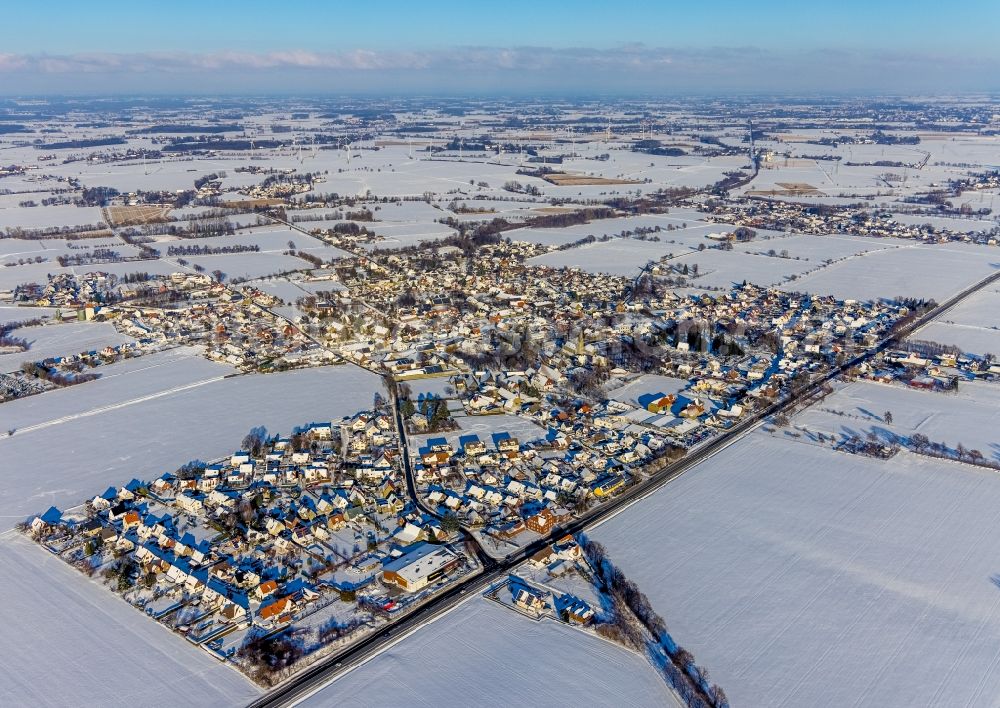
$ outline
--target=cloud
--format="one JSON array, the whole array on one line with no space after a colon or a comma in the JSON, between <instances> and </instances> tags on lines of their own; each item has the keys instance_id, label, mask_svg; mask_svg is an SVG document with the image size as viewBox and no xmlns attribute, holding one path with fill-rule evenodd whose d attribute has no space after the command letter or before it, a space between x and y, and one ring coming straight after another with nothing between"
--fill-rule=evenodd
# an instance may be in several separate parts
<instances>
[{"instance_id":1,"label":"cloud","mask_svg":"<svg viewBox=\"0 0 1000 708\"><path fill-rule=\"evenodd\" d=\"M59 84L59 77L98 75L161 77L200 76L205 83L225 77L262 77L271 89L280 87L282 76L321 76L363 82L365 76L404 77L433 86L435 77L448 79L451 86L476 87L488 92L492 85L523 85L536 88L553 87L638 90L680 89L685 90L826 90L875 89L884 90L947 89L945 78L956 77L965 84L954 88L996 89L995 61L971 56L940 56L932 54L826 49L779 51L754 47L676 48L629 44L610 48L521 46L509 47L469 46L437 49L380 51L357 49L338 51L295 50L263 52L240 51L42 54L0 53L0 74L12 78L47 77L47 85Z\"/></svg>"}]
</instances>

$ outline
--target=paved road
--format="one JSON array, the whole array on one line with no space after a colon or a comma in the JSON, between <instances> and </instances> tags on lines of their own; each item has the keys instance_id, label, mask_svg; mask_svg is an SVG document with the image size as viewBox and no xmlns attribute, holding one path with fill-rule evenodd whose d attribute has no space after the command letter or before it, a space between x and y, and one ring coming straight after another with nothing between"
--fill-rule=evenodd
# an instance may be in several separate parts
<instances>
[{"instance_id":1,"label":"paved road","mask_svg":"<svg viewBox=\"0 0 1000 708\"><path fill-rule=\"evenodd\" d=\"M653 474L647 481L627 489L607 502L603 503L502 560L489 563L483 573L464 579L418 609L384 629L321 661L251 704L251 708L293 705L331 681L343 672L364 662L407 634L451 609L464 600L483 591L537 551L567 534L579 533L608 518L622 509L676 479L687 471L740 439L769 417L784 411L817 391L826 383L900 342L916 330L950 310L967 297L1000 279L1000 271L967 288L904 327L872 348L831 370L795 394L772 404L712 439L686 457ZM413 483L408 454L404 453L404 463L407 474L408 491L418 507L423 508ZM399 418L398 406L394 406L405 451L405 433ZM486 554L480 550L481 558Z\"/></svg>"}]
</instances>

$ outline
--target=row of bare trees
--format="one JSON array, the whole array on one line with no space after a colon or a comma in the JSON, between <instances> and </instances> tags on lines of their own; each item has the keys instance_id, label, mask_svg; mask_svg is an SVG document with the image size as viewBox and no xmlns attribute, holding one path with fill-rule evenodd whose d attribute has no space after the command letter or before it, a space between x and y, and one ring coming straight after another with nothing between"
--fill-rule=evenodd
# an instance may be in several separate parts
<instances>
[{"instance_id":1,"label":"row of bare trees","mask_svg":"<svg viewBox=\"0 0 1000 708\"><path fill-rule=\"evenodd\" d=\"M635 649L645 648L666 679L688 706L703 708L729 708L728 698L722 688L710 682L707 670L698 666L690 652L676 644L669 633L662 617L654 611L647 597L608 557L605 547L581 535L579 540L586 559L595 573L598 586L603 595L610 600L610 621L598 628L599 633Z\"/></svg>"}]
</instances>

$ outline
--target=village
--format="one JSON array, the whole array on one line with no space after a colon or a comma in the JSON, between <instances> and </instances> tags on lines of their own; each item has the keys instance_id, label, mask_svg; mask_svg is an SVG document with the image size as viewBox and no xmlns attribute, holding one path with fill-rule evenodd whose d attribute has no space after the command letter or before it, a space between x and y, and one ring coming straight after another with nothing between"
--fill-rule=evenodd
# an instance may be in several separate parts
<instances>
[{"instance_id":1,"label":"village","mask_svg":"<svg viewBox=\"0 0 1000 708\"><path fill-rule=\"evenodd\" d=\"M97 578L151 618L184 635L192 644L234 664L265 685L279 678L267 662L275 656L254 654L253 645L279 634L294 636L313 660L337 646L358 639L417 606L453 580L480 570L475 554L468 551L457 528L420 512L408 501L392 418L382 401L378 407L337 422L309 423L285 438L254 429L230 458L209 464L194 461L152 480L136 480L98 494L81 506L63 512L53 508L33 520L27 530L47 548L84 573Z\"/></svg>"},{"instance_id":2,"label":"village","mask_svg":"<svg viewBox=\"0 0 1000 708\"><path fill-rule=\"evenodd\" d=\"M817 636L834 649L851 643L824 630L828 605L839 628L852 626L857 597L880 593L872 613L906 606L872 571L888 557L908 559L871 520L900 521L905 539L958 485L988 494L999 463L995 445L997 254L995 135L984 126L956 132L964 106L927 104L871 115L853 103L792 108L760 104L620 105L482 101L331 104L261 100L250 105L175 105L167 115L145 114L124 130L82 125L73 103L48 137L30 107L9 109L31 132L0 137L9 156L0 193L0 443L18 470L2 504L18 530L4 541L11 577L56 611L19 611L18 630L50 634L76 616L117 627L108 656L142 655L120 673L148 677L171 656L190 683L176 690L178 702L293 704L313 689L366 677L363 692L439 678L451 697L505 681L518 660L549 664L545 679L527 681L532 701L554 703L572 694L554 676L622 671L615 689L650 673L656 686L645 694L699 707L724 708L726 695L679 640L694 648L741 704L771 700L744 665L759 655L792 702L814 703L821 681L788 681L784 654L819 657L800 671L833 676ZM969 598L995 593L989 573L977 568ZM931 634L945 615L918 604L913 610ZM804 628L785 625L785 607L800 601ZM776 659L759 648L798 630ZM38 644L61 667L72 666L66 649ZM905 581L936 598L939 587L922 575ZM864 575L844 560L871 549ZM124 120L95 105L94 126Z\"/></svg>"}]
</instances>

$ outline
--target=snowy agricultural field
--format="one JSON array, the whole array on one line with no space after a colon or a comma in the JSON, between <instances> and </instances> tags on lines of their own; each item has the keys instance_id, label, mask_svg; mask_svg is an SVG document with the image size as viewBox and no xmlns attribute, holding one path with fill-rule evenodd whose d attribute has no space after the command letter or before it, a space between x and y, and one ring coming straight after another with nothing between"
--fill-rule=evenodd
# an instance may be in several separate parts
<instances>
[{"instance_id":1,"label":"snowy agricultural field","mask_svg":"<svg viewBox=\"0 0 1000 708\"><path fill-rule=\"evenodd\" d=\"M220 380L237 372L233 367L204 358L202 347L184 346L119 361L86 370L98 374L100 378L83 384L50 390L42 395L35 395L9 401L0 406L0 430L5 431L16 428L19 433L26 433L38 426L50 427L74 418L98 415L107 410L194 388Z\"/></svg>"},{"instance_id":2,"label":"snowy agricultural field","mask_svg":"<svg viewBox=\"0 0 1000 708\"><path fill-rule=\"evenodd\" d=\"M119 236L108 236L72 241L57 238L47 239L22 239L6 238L0 239L0 265L15 263L20 259L28 259L40 256L47 259L51 267L58 267L57 258L64 255L71 256L102 248L114 250L125 258L140 255L140 248L125 243Z\"/></svg>"},{"instance_id":3,"label":"snowy agricultural field","mask_svg":"<svg viewBox=\"0 0 1000 708\"><path fill-rule=\"evenodd\" d=\"M917 214L893 214L893 219L900 223L920 226L928 224L937 229L947 229L959 233L967 232L971 233L983 231L989 231L998 226L997 222L987 220L950 217L945 217Z\"/></svg>"},{"instance_id":4,"label":"snowy agricultural field","mask_svg":"<svg viewBox=\"0 0 1000 708\"><path fill-rule=\"evenodd\" d=\"M456 189L471 190L470 179L474 182L485 181L499 194L500 186L511 179L535 184L541 188L547 184L539 179L517 175L518 165L489 163L482 158L478 160L452 158L418 159L426 156L415 151L413 160L408 160L404 148L384 148L376 152L361 150L353 152L353 160L349 167L339 151L320 151L311 164L308 160L304 168L312 171L330 169L325 182L317 185L313 192L322 193L336 192L343 195L371 193L389 197L419 196L428 191L442 195Z\"/></svg>"},{"instance_id":5,"label":"snowy agricultural field","mask_svg":"<svg viewBox=\"0 0 1000 708\"><path fill-rule=\"evenodd\" d=\"M866 252L909 245L913 243L902 239L875 238L838 235L800 234L758 230L757 236L753 241L733 244L734 250L754 254L767 253L772 249L778 252L787 251L790 257L818 263L828 260L835 260Z\"/></svg>"},{"instance_id":6,"label":"snowy agricultural field","mask_svg":"<svg viewBox=\"0 0 1000 708\"><path fill-rule=\"evenodd\" d=\"M99 400L71 404L43 393L38 396L39 406L52 405L52 412L36 409L30 414L36 423L9 436L0 436L0 458L6 462L0 469L4 485L0 493L0 514L12 525L33 513L40 513L53 504L62 508L79 504L111 485L120 485L134 478L146 479L174 470L191 459L212 460L234 451L249 429L263 424L271 433L291 433L294 427L313 421L334 420L371 407L375 391L383 391L380 378L357 367L336 366L296 370L266 375L252 374L225 378L186 388L165 380L162 391L124 400L120 388L108 389L112 404ZM85 390L99 381L73 387L83 397L96 395ZM72 407L76 412L67 417L62 412ZM18 427L16 418L8 425Z\"/></svg>"},{"instance_id":7,"label":"snowy agricultural field","mask_svg":"<svg viewBox=\"0 0 1000 708\"><path fill-rule=\"evenodd\" d=\"M9 372L17 370L24 361L37 361L51 357L77 354L135 341L133 338L118 333L111 323L79 322L55 323L17 329L12 335L26 340L30 345L29 351L0 355L0 371Z\"/></svg>"},{"instance_id":8,"label":"snowy agricultural field","mask_svg":"<svg viewBox=\"0 0 1000 708\"><path fill-rule=\"evenodd\" d=\"M225 274L227 280L240 279L246 280L284 273L312 269L313 265L297 257L275 252L265 252L261 251L199 256L181 256L163 260L168 264L175 262L177 257L188 261L190 267L197 265L201 266L206 274L219 270ZM180 265L172 267L176 271L185 270Z\"/></svg>"},{"instance_id":9,"label":"snowy agricultural field","mask_svg":"<svg viewBox=\"0 0 1000 708\"><path fill-rule=\"evenodd\" d=\"M642 215L636 216L597 220L582 224L578 224L562 228L540 228L528 227L505 232L504 236L514 241L524 241L549 246L556 246L573 242L591 235L598 239L604 236L611 236L640 229L654 229L659 227L660 231L646 235L659 237L662 242L675 242L693 246L704 241L705 236L710 233L724 232L732 227L721 224L708 224L692 220L680 219L671 215Z\"/></svg>"},{"instance_id":10,"label":"snowy agricultural field","mask_svg":"<svg viewBox=\"0 0 1000 708\"><path fill-rule=\"evenodd\" d=\"M535 621L491 601L476 596L308 697L300 705L316 708L329 705L374 706L410 705L447 708L462 706L536 705L551 706L676 706L681 705L644 657L590 634L555 621ZM431 668L426 658L437 657Z\"/></svg>"},{"instance_id":11,"label":"snowy agricultural field","mask_svg":"<svg viewBox=\"0 0 1000 708\"><path fill-rule=\"evenodd\" d=\"M847 299L865 300L890 299L898 296L936 299L940 303L975 282L993 273L1000 264L1000 249L986 247L949 244L948 245L914 246L865 253L836 263L780 286L784 290L801 291Z\"/></svg>"},{"instance_id":12,"label":"snowy agricultural field","mask_svg":"<svg viewBox=\"0 0 1000 708\"><path fill-rule=\"evenodd\" d=\"M260 248L260 253L282 254L289 249L289 242L293 242L296 250L301 250L310 253L326 260L348 256L347 252L328 245L319 239L301 232L282 226L265 226L246 229L236 234L188 239L160 239L155 246L164 254L170 246L181 247L203 247L214 248L238 246L256 246Z\"/></svg>"},{"instance_id":13,"label":"snowy agricultural field","mask_svg":"<svg viewBox=\"0 0 1000 708\"><path fill-rule=\"evenodd\" d=\"M814 445L774 438L759 431L724 450L592 531L590 536L607 546L610 558L648 595L654 608L665 617L673 637L707 667L734 705L771 706L842 705L992 705L1000 690L1000 672L995 671L1000 641L1000 570L993 529L1000 493L1000 474L902 452L887 461L840 453Z\"/></svg>"},{"instance_id":14,"label":"snowy agricultural field","mask_svg":"<svg viewBox=\"0 0 1000 708\"><path fill-rule=\"evenodd\" d=\"M415 245L424 242L444 239L455 234L455 230L443 224L429 222L408 224L387 222L363 222L362 225L382 238L382 240L359 244L360 247L368 250L391 249Z\"/></svg>"},{"instance_id":15,"label":"snowy agricultural field","mask_svg":"<svg viewBox=\"0 0 1000 708\"><path fill-rule=\"evenodd\" d=\"M37 319L47 319L58 313L58 308L38 307L0 306L0 325L9 323Z\"/></svg>"},{"instance_id":16,"label":"snowy agricultural field","mask_svg":"<svg viewBox=\"0 0 1000 708\"><path fill-rule=\"evenodd\" d=\"M957 347L964 352L981 356L990 353L1000 352L1000 329L993 327L982 327L971 325L959 325L935 321L920 329L912 338L931 341Z\"/></svg>"},{"instance_id":17,"label":"snowy agricultural field","mask_svg":"<svg viewBox=\"0 0 1000 708\"><path fill-rule=\"evenodd\" d=\"M80 207L73 205L51 205L53 206L15 207L0 209L0 229L9 228L37 229L68 226L72 227L105 224L99 207Z\"/></svg>"},{"instance_id":18,"label":"snowy agricultural field","mask_svg":"<svg viewBox=\"0 0 1000 708\"><path fill-rule=\"evenodd\" d=\"M121 276L132 273L145 272L154 275L168 275L185 269L165 260L140 260L62 267L54 262L35 263L8 267L0 267L0 290L13 290L16 286L29 283L44 284L48 282L48 275L67 273L82 275L93 272L99 272Z\"/></svg>"},{"instance_id":19,"label":"snowy agricultural field","mask_svg":"<svg viewBox=\"0 0 1000 708\"><path fill-rule=\"evenodd\" d=\"M977 292L937 319L914 333L912 339L927 340L958 347L964 352L981 355L1000 352L1000 289L993 287Z\"/></svg>"},{"instance_id":20,"label":"snowy agricultural field","mask_svg":"<svg viewBox=\"0 0 1000 708\"><path fill-rule=\"evenodd\" d=\"M5 620L0 628L0 640L7 649L4 660L4 679L0 692L0 704L8 706L170 706L174 705L211 706L251 703L262 692L245 677L157 623L34 542L10 530L0 537L0 592L5 604Z\"/></svg>"},{"instance_id":21,"label":"snowy agricultural field","mask_svg":"<svg viewBox=\"0 0 1000 708\"><path fill-rule=\"evenodd\" d=\"M919 433L925 435L933 442L945 443L952 449L960 443L970 450L978 450L989 460L1000 461L1000 385L983 382L962 382L955 394L914 389L897 384L884 384L866 381L857 381L847 385L795 418L795 427L811 437L820 432L840 438L856 435L863 439L870 431L885 439L891 439L891 434L906 437ZM891 413L892 423L886 423L883 418L887 411Z\"/></svg>"},{"instance_id":22,"label":"snowy agricultural field","mask_svg":"<svg viewBox=\"0 0 1000 708\"><path fill-rule=\"evenodd\" d=\"M450 214L440 206L421 200L409 200L382 204L377 204L370 207L376 221L399 222L432 222Z\"/></svg>"},{"instance_id":23,"label":"snowy agricultural field","mask_svg":"<svg viewBox=\"0 0 1000 708\"><path fill-rule=\"evenodd\" d=\"M690 279L692 285L699 286L730 288L740 284L745 280L754 284L765 286L782 283L793 277L798 277L810 270L824 267L823 264L804 260L746 253L737 250L727 251L712 249L691 253L672 260L669 264L676 267L691 266L698 265L698 276Z\"/></svg>"},{"instance_id":24,"label":"snowy agricultural field","mask_svg":"<svg viewBox=\"0 0 1000 708\"><path fill-rule=\"evenodd\" d=\"M375 222L398 223L431 223L444 217L453 216L444 207L421 200L407 200L385 203L367 204L363 206L372 212ZM338 214L342 215L354 209L348 207L340 209L325 208L291 209L287 211L288 219L298 219L292 223L303 224L307 223L311 226L322 228L323 222L328 224L338 222L332 216ZM372 222L364 222L370 226Z\"/></svg>"},{"instance_id":25,"label":"snowy agricultural field","mask_svg":"<svg viewBox=\"0 0 1000 708\"><path fill-rule=\"evenodd\" d=\"M639 270L651 261L655 261L671 253L676 253L686 249L675 244L618 238L610 241L589 244L576 248L542 254L526 261L527 265L544 266L555 268L568 267L577 267L586 272L626 276L638 274Z\"/></svg>"},{"instance_id":26,"label":"snowy agricultural field","mask_svg":"<svg viewBox=\"0 0 1000 708\"><path fill-rule=\"evenodd\" d=\"M114 188L123 193L135 191L175 191L193 188L195 179L222 171L233 174L236 167L245 164L245 160L218 158L167 157L152 161L89 164L83 161L49 166L45 168L47 172L77 178L87 187L105 186ZM151 146L146 142L147 149Z\"/></svg>"}]
</instances>

